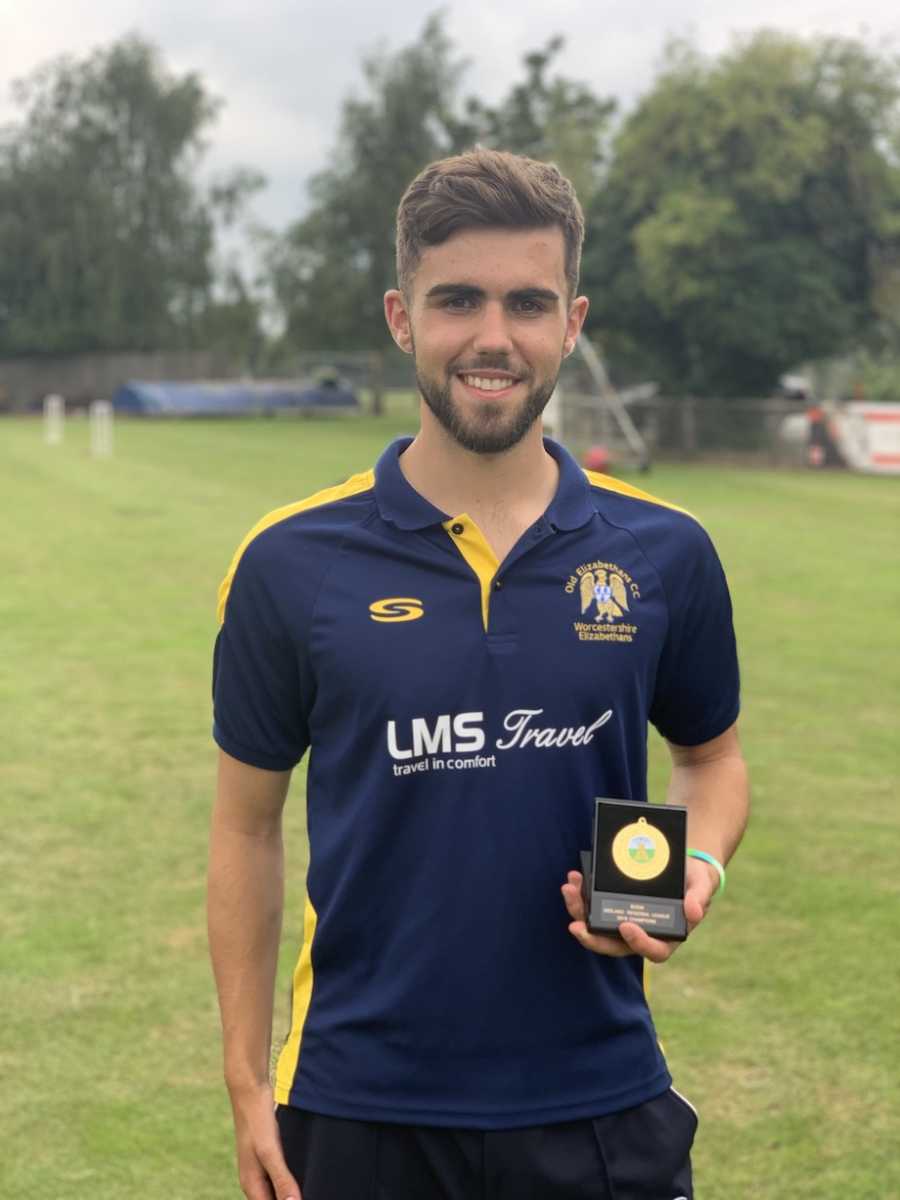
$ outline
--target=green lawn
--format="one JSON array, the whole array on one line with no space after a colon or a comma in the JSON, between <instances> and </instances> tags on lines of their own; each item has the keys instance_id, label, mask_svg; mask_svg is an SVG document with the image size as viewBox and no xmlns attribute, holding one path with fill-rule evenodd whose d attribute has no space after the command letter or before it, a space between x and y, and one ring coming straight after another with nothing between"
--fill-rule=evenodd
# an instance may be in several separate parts
<instances>
[{"instance_id":1,"label":"green lawn","mask_svg":"<svg viewBox=\"0 0 900 1200\"><path fill-rule=\"evenodd\" d=\"M2 903L0 910L0 1197L51 1193L62 1200L211 1200L240 1195L233 1175L229 1112L220 1080L217 1014L205 947L202 877L215 752L210 739L209 673L217 584L244 532L264 512L370 465L387 439L414 426L413 410L381 420L118 424L113 460L90 459L85 422L71 421L63 447L45 447L37 421L0 423L0 497L5 525L0 550L0 771ZM698 467L661 467L638 483L695 511L715 537L732 583L744 673L744 741L755 784L751 829L706 927L670 964L652 971L653 1009L677 1084L702 1110L695 1162L701 1200L881 1200L900 1195L900 1031L898 789L900 480ZM300 933L305 852L301 773L288 809L290 887L277 1028L285 1030L287 983ZM653 745L654 791L663 790L663 753Z\"/></svg>"}]
</instances>

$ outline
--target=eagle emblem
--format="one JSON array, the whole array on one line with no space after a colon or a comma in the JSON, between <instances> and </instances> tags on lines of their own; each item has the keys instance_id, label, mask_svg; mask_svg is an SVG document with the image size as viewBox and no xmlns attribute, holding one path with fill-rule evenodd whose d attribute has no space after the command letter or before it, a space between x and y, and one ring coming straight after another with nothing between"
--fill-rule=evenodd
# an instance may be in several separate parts
<instances>
[{"instance_id":1,"label":"eagle emblem","mask_svg":"<svg viewBox=\"0 0 900 1200\"><path fill-rule=\"evenodd\" d=\"M622 576L615 572L598 569L594 571L587 571L581 576L580 585L581 611L585 614L592 603L596 603L595 621L600 622L605 621L610 622L621 617L628 609L627 591L625 582Z\"/></svg>"}]
</instances>

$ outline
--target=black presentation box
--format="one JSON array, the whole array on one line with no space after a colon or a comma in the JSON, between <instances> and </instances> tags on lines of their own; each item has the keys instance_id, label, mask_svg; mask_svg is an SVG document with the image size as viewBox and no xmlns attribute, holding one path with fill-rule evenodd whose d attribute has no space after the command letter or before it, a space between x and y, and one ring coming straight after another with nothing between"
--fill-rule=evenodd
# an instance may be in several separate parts
<instances>
[{"instance_id":1,"label":"black presentation box","mask_svg":"<svg viewBox=\"0 0 900 1200\"><path fill-rule=\"evenodd\" d=\"M687 935L684 907L687 811L683 806L650 804L619 799L597 798L595 804L593 850L581 852L581 866L588 930L618 936L618 925L624 921L637 923L653 936L665 940L684 940Z\"/></svg>"}]
</instances>

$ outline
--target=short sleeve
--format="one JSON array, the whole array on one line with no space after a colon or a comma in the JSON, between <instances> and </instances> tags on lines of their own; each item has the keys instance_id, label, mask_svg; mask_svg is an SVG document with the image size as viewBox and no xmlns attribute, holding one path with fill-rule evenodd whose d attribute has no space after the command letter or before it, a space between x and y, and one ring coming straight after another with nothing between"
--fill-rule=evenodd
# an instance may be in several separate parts
<instances>
[{"instance_id":1,"label":"short sleeve","mask_svg":"<svg viewBox=\"0 0 900 1200\"><path fill-rule=\"evenodd\" d=\"M724 572L711 541L700 526L695 526L690 548L664 580L669 610L669 628L658 667L649 718L665 738L678 745L698 745L720 735L736 721L740 706L739 672L730 596Z\"/></svg>"},{"instance_id":2,"label":"short sleeve","mask_svg":"<svg viewBox=\"0 0 900 1200\"><path fill-rule=\"evenodd\" d=\"M307 716L309 705L310 678L306 665L306 647L301 642L302 629L289 628L277 599L277 573L267 564L265 554L258 551L256 542L250 544L239 559L225 603L224 619L216 641L213 667L214 739L225 752L245 763L269 770L289 770L300 761L309 743Z\"/></svg>"}]
</instances>

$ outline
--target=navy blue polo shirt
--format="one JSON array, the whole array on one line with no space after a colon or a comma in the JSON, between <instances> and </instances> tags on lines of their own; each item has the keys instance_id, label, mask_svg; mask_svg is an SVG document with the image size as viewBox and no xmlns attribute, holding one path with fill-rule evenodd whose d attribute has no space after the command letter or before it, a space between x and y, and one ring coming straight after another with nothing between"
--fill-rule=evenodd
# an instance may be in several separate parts
<instances>
[{"instance_id":1,"label":"navy blue polo shirt","mask_svg":"<svg viewBox=\"0 0 900 1200\"><path fill-rule=\"evenodd\" d=\"M245 538L222 585L214 677L215 739L228 754L257 767L287 771L310 749L307 797L310 852L304 941L294 976L291 1031L277 1064L276 1100L339 1117L489 1129L532 1125L600 1115L641 1103L670 1084L643 991L642 959L594 956L572 939L559 888L591 839L592 800L599 795L645 800L648 719L675 744L699 744L724 732L738 716L738 674L727 584L711 542L694 518L618 481L584 472L558 444L544 443L561 468L554 501L500 564L469 515L441 513L406 482L398 463L408 439L390 445L373 470L268 516Z\"/></svg>"}]
</instances>

